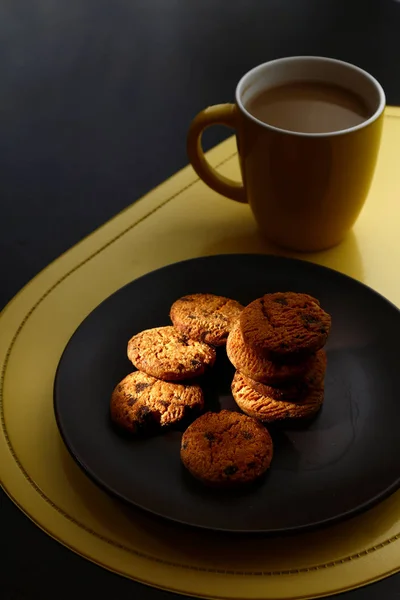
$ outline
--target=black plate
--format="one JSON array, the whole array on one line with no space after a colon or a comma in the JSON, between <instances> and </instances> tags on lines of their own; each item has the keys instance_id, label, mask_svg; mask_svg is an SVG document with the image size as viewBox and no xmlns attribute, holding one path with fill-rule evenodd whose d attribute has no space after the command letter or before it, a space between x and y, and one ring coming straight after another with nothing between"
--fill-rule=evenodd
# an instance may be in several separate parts
<instances>
[{"instance_id":1,"label":"black plate","mask_svg":"<svg viewBox=\"0 0 400 600\"><path fill-rule=\"evenodd\" d=\"M71 454L88 475L105 489L130 503L163 517L194 526L236 532L291 532L330 523L364 510L393 492L400 485L400 420L399 367L400 313L392 304L366 286L337 272L305 262L263 255L223 255L192 260L168 266L134 281L104 301L84 320L67 345L60 362L55 380L55 410L59 429ZM140 330L169 323L169 306L181 295L196 292L210 292L231 297L246 303L268 291L303 291L316 296L332 317L332 332L327 346L328 360L325 401L322 411L307 427L278 428L272 429L275 445L275 456L268 476L254 487L238 492L218 492L202 487L181 468L179 452L181 432L171 431L151 439L136 441L117 434L110 423L108 409L111 390L132 369L126 357L126 344L129 337ZM206 385L208 405L235 408L229 389L233 371L222 348L214 371Z\"/></svg>"}]
</instances>

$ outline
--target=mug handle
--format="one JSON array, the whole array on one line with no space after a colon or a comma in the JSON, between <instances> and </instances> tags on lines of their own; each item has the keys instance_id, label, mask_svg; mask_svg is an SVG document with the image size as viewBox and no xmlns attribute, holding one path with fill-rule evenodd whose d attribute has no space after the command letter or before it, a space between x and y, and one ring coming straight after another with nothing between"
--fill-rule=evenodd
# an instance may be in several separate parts
<instances>
[{"instance_id":1,"label":"mug handle","mask_svg":"<svg viewBox=\"0 0 400 600\"><path fill-rule=\"evenodd\" d=\"M190 161L197 175L213 190L233 200L243 203L247 202L245 190L243 183L232 180L218 173L208 162L205 157L202 147L201 142L203 131L210 126L217 124L235 128L237 121L237 108L235 104L226 104L214 105L202 111L195 117L190 126L187 138L187 153Z\"/></svg>"}]
</instances>

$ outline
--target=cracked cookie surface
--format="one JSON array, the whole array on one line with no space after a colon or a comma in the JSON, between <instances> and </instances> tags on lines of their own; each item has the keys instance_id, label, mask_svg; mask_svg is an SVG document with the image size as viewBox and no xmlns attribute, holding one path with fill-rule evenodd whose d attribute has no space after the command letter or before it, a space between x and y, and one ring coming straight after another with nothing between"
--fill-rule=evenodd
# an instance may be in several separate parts
<instances>
[{"instance_id":1,"label":"cracked cookie surface","mask_svg":"<svg viewBox=\"0 0 400 600\"><path fill-rule=\"evenodd\" d=\"M202 341L215 346L221 346L225 344L229 333L233 324L240 314L244 307L237 301L224 297L211 294L191 294L183 297L174 302L170 311L170 317L176 329L186 334L193 339Z\"/></svg>"},{"instance_id":2,"label":"cracked cookie surface","mask_svg":"<svg viewBox=\"0 0 400 600\"><path fill-rule=\"evenodd\" d=\"M215 349L205 343L191 339L185 334L178 331L172 326L165 326L146 330L137 334L130 339L128 343L127 355L135 367L149 375L168 381L175 381L194 378L203 374L207 368L214 364L216 356Z\"/></svg>"},{"instance_id":3,"label":"cracked cookie surface","mask_svg":"<svg viewBox=\"0 0 400 600\"><path fill-rule=\"evenodd\" d=\"M309 390L307 394L297 402L291 401L277 400L269 395L265 395L258 389L254 389L251 381L241 373L236 371L231 388L233 397L241 410L248 415L261 421L267 423L280 420L309 418L318 412L323 403L324 397L324 387L322 382Z\"/></svg>"},{"instance_id":4,"label":"cracked cookie surface","mask_svg":"<svg viewBox=\"0 0 400 600\"><path fill-rule=\"evenodd\" d=\"M269 468L273 454L273 446L271 437L265 427L255 420L239 413L223 410L218 413L209 412L195 420L183 434L181 445L181 459L184 465L193 476L207 485L218 487L232 487L250 483L260 477Z\"/></svg>"},{"instance_id":5,"label":"cracked cookie surface","mask_svg":"<svg viewBox=\"0 0 400 600\"><path fill-rule=\"evenodd\" d=\"M203 393L199 385L187 385L162 381L137 370L125 377L115 388L111 397L110 408L112 421L120 427L134 434L140 434L150 432L154 433L158 430L178 423L191 414L195 415L203 409L204 405Z\"/></svg>"},{"instance_id":6,"label":"cracked cookie surface","mask_svg":"<svg viewBox=\"0 0 400 600\"><path fill-rule=\"evenodd\" d=\"M285 364L280 362L272 361L245 343L241 331L240 320L237 320L234 325L228 337L226 350L229 359L235 368L247 376L256 381L267 384L278 386L302 378L313 366L315 362L315 356L309 357L299 362L291 364Z\"/></svg>"},{"instance_id":7,"label":"cracked cookie surface","mask_svg":"<svg viewBox=\"0 0 400 600\"><path fill-rule=\"evenodd\" d=\"M290 292L280 292L265 295L249 304L242 312L240 316L240 322L243 338L246 343L272 360L289 360L300 359L314 353L325 345L331 327L331 316L322 309L318 300L306 294Z\"/></svg>"}]
</instances>

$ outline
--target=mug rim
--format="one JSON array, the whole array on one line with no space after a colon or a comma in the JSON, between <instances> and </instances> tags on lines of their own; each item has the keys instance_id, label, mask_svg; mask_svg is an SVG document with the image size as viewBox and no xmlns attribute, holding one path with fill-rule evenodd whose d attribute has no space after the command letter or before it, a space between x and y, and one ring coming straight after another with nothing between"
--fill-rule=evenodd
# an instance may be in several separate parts
<instances>
[{"instance_id":1,"label":"mug rim","mask_svg":"<svg viewBox=\"0 0 400 600\"><path fill-rule=\"evenodd\" d=\"M236 87L235 96L236 103L240 110L248 118L258 125L266 129L280 133L302 137L314 138L334 137L354 132L364 128L376 121L382 114L386 105L386 97L383 88L376 78L360 67L344 61L327 57L307 55L301 56L283 57L262 63L251 69L244 74L239 81ZM379 105L373 114L367 119L361 123L352 127L337 131L318 133L299 132L281 128L275 126L264 122L251 114L244 105L241 98L243 92L243 88L248 78L260 71L267 65L271 65L279 63L303 61L308 60L317 62L322 61L337 64L354 70L367 79L373 84L377 91L379 96Z\"/></svg>"}]
</instances>

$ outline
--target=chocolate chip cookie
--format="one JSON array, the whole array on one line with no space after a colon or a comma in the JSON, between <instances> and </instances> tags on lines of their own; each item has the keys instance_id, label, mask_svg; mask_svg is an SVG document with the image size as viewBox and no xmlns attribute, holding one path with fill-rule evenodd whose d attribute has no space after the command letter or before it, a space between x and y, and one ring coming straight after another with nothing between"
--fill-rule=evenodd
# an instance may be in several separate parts
<instances>
[{"instance_id":1,"label":"chocolate chip cookie","mask_svg":"<svg viewBox=\"0 0 400 600\"><path fill-rule=\"evenodd\" d=\"M262 395L278 400L293 401L298 401L304 398L309 392L310 388L313 388L323 383L325 375L327 362L326 354L324 350L319 350L316 354L313 362L309 370L305 373L301 379L277 386L264 384L247 377L246 380L249 386Z\"/></svg>"},{"instance_id":2,"label":"chocolate chip cookie","mask_svg":"<svg viewBox=\"0 0 400 600\"><path fill-rule=\"evenodd\" d=\"M331 326L331 317L322 309L318 300L309 295L291 292L267 294L249 304L242 312L240 316L241 329L244 341L253 348L272 360L299 360L314 353L325 345Z\"/></svg>"},{"instance_id":3,"label":"chocolate chip cookie","mask_svg":"<svg viewBox=\"0 0 400 600\"><path fill-rule=\"evenodd\" d=\"M316 414L323 404L324 396L324 388L323 383L318 384L314 387L309 388L307 394L302 397L302 399L296 402L291 401L277 400L269 395L264 395L260 390L256 390L246 376L236 370L231 387L233 396L237 404L244 413L265 423L289 419L297 419L308 418Z\"/></svg>"},{"instance_id":4,"label":"chocolate chip cookie","mask_svg":"<svg viewBox=\"0 0 400 600\"><path fill-rule=\"evenodd\" d=\"M117 385L112 394L110 406L112 420L120 427L134 434L156 432L161 429L178 423L190 415L196 416L204 407L204 402L202 390L198 385L187 385L162 381L139 371L136 371L128 375Z\"/></svg>"},{"instance_id":5,"label":"chocolate chip cookie","mask_svg":"<svg viewBox=\"0 0 400 600\"><path fill-rule=\"evenodd\" d=\"M240 314L244 307L236 301L228 298L211 294L203 294L199 293L185 296L175 301L170 310L170 318L176 329L193 339L202 341L215 346L220 346L225 345L228 336L233 324Z\"/></svg>"},{"instance_id":6,"label":"chocolate chip cookie","mask_svg":"<svg viewBox=\"0 0 400 600\"><path fill-rule=\"evenodd\" d=\"M168 381L175 381L189 379L202 375L206 369L214 364L216 356L215 349L205 343L191 339L185 334L178 331L172 326L149 329L135 335L129 340L127 352L129 358L135 367L149 375Z\"/></svg>"},{"instance_id":7,"label":"chocolate chip cookie","mask_svg":"<svg viewBox=\"0 0 400 600\"><path fill-rule=\"evenodd\" d=\"M184 465L193 476L207 485L218 487L232 487L250 483L260 477L269 468L274 450L271 438L267 430L257 421L239 413L224 410L218 413L209 412L195 420L183 434L181 445L181 459Z\"/></svg>"},{"instance_id":8,"label":"chocolate chip cookie","mask_svg":"<svg viewBox=\"0 0 400 600\"><path fill-rule=\"evenodd\" d=\"M230 361L236 369L252 379L266 384L279 386L298 379L304 376L306 372L313 368L315 361L315 355L298 362L291 364L285 364L277 361L273 362L251 347L245 344L241 331L240 320L237 320L234 325L228 337L227 344L227 354Z\"/></svg>"}]
</instances>

